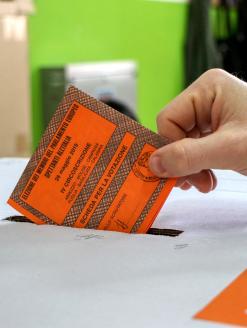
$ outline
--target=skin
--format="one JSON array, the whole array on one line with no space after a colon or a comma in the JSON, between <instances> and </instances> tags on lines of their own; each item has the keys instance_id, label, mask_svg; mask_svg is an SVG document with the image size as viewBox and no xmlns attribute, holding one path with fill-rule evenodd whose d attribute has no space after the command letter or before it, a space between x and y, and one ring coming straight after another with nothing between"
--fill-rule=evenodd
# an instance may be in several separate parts
<instances>
[{"instance_id":1,"label":"skin","mask_svg":"<svg viewBox=\"0 0 247 328\"><path fill-rule=\"evenodd\" d=\"M194 185L199 191L206 193L214 189L217 185L217 181L212 169L230 169L247 176L247 83L235 77L220 69L213 69L206 72L178 96L161 111L157 118L158 133L172 140L172 143L161 148L154 152L150 158L149 165L152 172L159 177L180 177L176 185L185 190Z\"/></svg>"}]
</instances>

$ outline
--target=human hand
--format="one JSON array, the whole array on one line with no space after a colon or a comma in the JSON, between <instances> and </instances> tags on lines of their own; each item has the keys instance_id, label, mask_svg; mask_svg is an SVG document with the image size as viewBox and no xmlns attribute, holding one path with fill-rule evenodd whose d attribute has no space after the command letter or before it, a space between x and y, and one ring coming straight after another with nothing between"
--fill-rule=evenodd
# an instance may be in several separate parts
<instances>
[{"instance_id":1,"label":"human hand","mask_svg":"<svg viewBox=\"0 0 247 328\"><path fill-rule=\"evenodd\" d=\"M216 178L211 169L231 169L247 176L247 83L244 82L222 70L218 69L213 69L206 72L200 77L161 111L157 119L158 133L170 139L174 142L155 151L150 158L149 165L154 174L160 177L179 177L177 185L184 189L188 189L194 185L200 192L208 192L212 190L216 187L217 182Z\"/></svg>"}]
</instances>

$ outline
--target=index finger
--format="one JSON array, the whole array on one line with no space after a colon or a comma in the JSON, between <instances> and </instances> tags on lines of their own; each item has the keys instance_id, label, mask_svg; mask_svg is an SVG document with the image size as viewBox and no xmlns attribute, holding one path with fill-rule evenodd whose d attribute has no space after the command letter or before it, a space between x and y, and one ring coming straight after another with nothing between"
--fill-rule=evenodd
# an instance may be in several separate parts
<instances>
[{"instance_id":1,"label":"index finger","mask_svg":"<svg viewBox=\"0 0 247 328\"><path fill-rule=\"evenodd\" d=\"M204 74L170 103L161 111L157 118L157 123L158 133L172 140L178 140L186 137L191 131L196 130L202 135L211 130L211 111L215 97L214 83Z\"/></svg>"}]
</instances>

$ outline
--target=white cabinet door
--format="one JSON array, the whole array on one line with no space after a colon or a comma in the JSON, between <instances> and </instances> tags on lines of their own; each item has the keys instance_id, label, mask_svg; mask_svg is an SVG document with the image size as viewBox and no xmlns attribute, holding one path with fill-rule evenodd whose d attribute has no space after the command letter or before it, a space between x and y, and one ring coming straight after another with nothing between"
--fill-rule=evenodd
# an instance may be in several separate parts
<instances>
[{"instance_id":1,"label":"white cabinet door","mask_svg":"<svg viewBox=\"0 0 247 328\"><path fill-rule=\"evenodd\" d=\"M24 156L28 155L30 151L31 139L30 107L29 86L28 52L27 29L27 18L24 16L16 16L1 16L0 19L0 156Z\"/></svg>"}]
</instances>

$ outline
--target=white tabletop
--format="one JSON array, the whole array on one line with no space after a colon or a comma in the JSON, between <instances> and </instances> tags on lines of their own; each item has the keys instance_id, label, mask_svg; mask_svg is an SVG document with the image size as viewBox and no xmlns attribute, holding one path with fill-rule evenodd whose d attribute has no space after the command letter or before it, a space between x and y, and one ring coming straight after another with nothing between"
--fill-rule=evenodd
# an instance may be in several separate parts
<instances>
[{"instance_id":1,"label":"white tabletop","mask_svg":"<svg viewBox=\"0 0 247 328\"><path fill-rule=\"evenodd\" d=\"M203 307L247 267L247 178L230 172L218 171L219 185L217 190L207 195L201 194L194 190L184 192L175 188L153 226L185 230L180 236L174 238L161 236L133 235L110 232L47 226L39 226L27 223L14 223L0 220L0 326L6 328L50 328L62 327L85 328L108 327L120 328L124 327L137 328L219 327L219 324L191 319L193 315ZM16 213L5 202L24 168L27 160L11 159L1 159L0 164L0 219Z\"/></svg>"}]
</instances>

